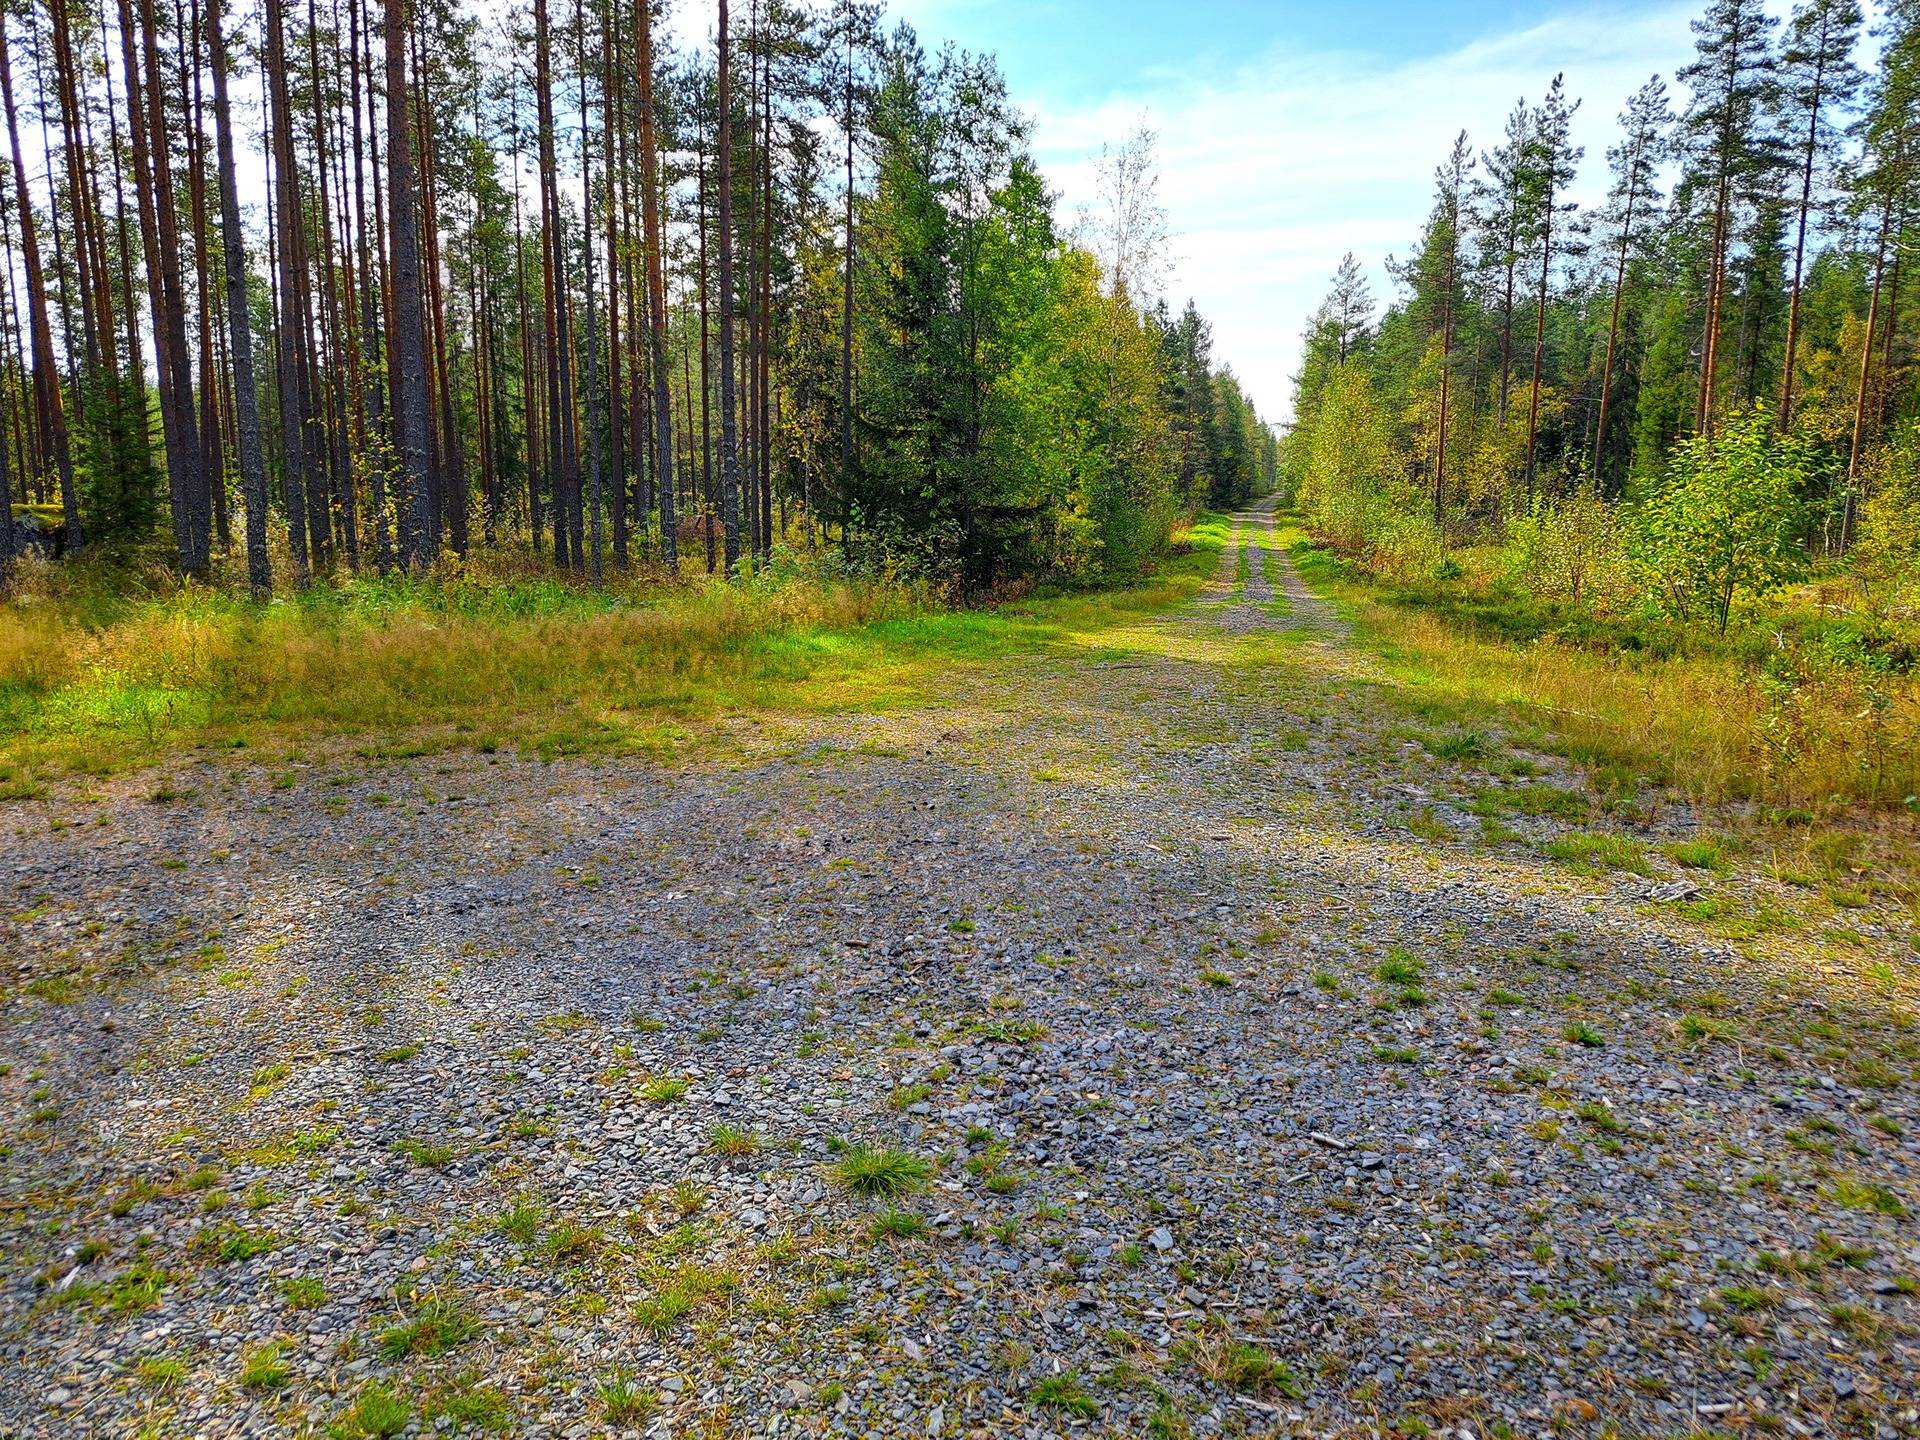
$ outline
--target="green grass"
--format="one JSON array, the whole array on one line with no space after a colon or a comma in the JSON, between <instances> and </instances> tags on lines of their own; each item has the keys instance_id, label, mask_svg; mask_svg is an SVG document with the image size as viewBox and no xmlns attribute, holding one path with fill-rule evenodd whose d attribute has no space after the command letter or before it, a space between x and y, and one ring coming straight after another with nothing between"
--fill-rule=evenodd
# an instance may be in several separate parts
<instances>
[{"instance_id":1,"label":"green grass","mask_svg":"<svg viewBox=\"0 0 1920 1440\"><path fill-rule=\"evenodd\" d=\"M411 1315L380 1331L376 1338L377 1349L384 1358L394 1361L416 1356L436 1356L444 1354L479 1336L485 1327L451 1299L430 1297L418 1306Z\"/></svg>"},{"instance_id":2,"label":"green grass","mask_svg":"<svg viewBox=\"0 0 1920 1440\"><path fill-rule=\"evenodd\" d=\"M1092 1420L1100 1414L1099 1402L1081 1386L1072 1371L1056 1375L1048 1376L1035 1383L1029 1394L1029 1400L1036 1407L1054 1411L1081 1420Z\"/></svg>"},{"instance_id":3,"label":"green grass","mask_svg":"<svg viewBox=\"0 0 1920 1440\"><path fill-rule=\"evenodd\" d=\"M401 1434L413 1420L413 1407L383 1383L375 1380L363 1387L354 1400L326 1430L330 1440L388 1440Z\"/></svg>"},{"instance_id":4,"label":"green grass","mask_svg":"<svg viewBox=\"0 0 1920 1440\"><path fill-rule=\"evenodd\" d=\"M1583 874L1598 875L1610 870L1625 871L1645 876L1652 874L1644 846L1627 838L1602 832L1583 832L1561 836L1549 841L1543 848L1546 855Z\"/></svg>"},{"instance_id":5,"label":"green grass","mask_svg":"<svg viewBox=\"0 0 1920 1440\"><path fill-rule=\"evenodd\" d=\"M637 1427L651 1417L660 1405L659 1397L654 1391L636 1386L630 1376L624 1371L616 1371L596 1386L603 1417L608 1424L621 1427Z\"/></svg>"},{"instance_id":6,"label":"green grass","mask_svg":"<svg viewBox=\"0 0 1920 1440\"><path fill-rule=\"evenodd\" d=\"M878 1198L891 1197L916 1191L924 1185L933 1170L930 1162L919 1156L896 1149L855 1145L844 1152L832 1167L833 1178L845 1189L861 1195Z\"/></svg>"},{"instance_id":7,"label":"green grass","mask_svg":"<svg viewBox=\"0 0 1920 1440\"><path fill-rule=\"evenodd\" d=\"M149 764L183 748L240 748L264 763L314 737L373 736L376 754L417 754L450 747L537 754L632 753L667 759L730 743L721 716L890 711L941 700L947 670L1021 653L1079 654L1114 641L1112 631L1197 593L1216 565L1223 531L1210 517L1154 578L1118 589L1034 595L990 610L948 610L909 586L800 574L727 586L691 574L681 586L617 579L602 591L552 578L363 578L318 585L266 607L211 589L132 597L85 586L0 611L0 768L11 791L37 794L49 773L102 774Z\"/></svg>"},{"instance_id":8,"label":"green grass","mask_svg":"<svg viewBox=\"0 0 1920 1440\"><path fill-rule=\"evenodd\" d=\"M408 1138L395 1143L393 1149L418 1167L435 1169L444 1167L455 1158L456 1152L452 1147Z\"/></svg>"},{"instance_id":9,"label":"green grass","mask_svg":"<svg viewBox=\"0 0 1920 1440\"><path fill-rule=\"evenodd\" d=\"M917 1238L926 1232L926 1223L923 1218L911 1212L889 1207L878 1213L869 1224L869 1237L875 1241L890 1239L910 1239Z\"/></svg>"},{"instance_id":10,"label":"green grass","mask_svg":"<svg viewBox=\"0 0 1920 1440\"><path fill-rule=\"evenodd\" d=\"M255 1392L273 1392L284 1388L290 1383L291 1371L285 1357L285 1346L279 1342L270 1342L250 1347L244 1354L238 1381L243 1388Z\"/></svg>"},{"instance_id":11,"label":"green grass","mask_svg":"<svg viewBox=\"0 0 1920 1440\"><path fill-rule=\"evenodd\" d=\"M691 1088L691 1079L679 1076L655 1076L644 1081L639 1088L640 1097L651 1103L659 1105L671 1104L683 1098Z\"/></svg>"}]
</instances>

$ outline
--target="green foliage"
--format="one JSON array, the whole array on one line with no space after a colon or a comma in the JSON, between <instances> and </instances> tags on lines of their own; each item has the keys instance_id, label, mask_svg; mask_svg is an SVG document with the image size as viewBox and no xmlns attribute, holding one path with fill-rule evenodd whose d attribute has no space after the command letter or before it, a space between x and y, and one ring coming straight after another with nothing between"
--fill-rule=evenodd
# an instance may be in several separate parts
<instances>
[{"instance_id":1,"label":"green foliage","mask_svg":"<svg viewBox=\"0 0 1920 1440\"><path fill-rule=\"evenodd\" d=\"M894 1196L919 1189L931 1173L931 1165L923 1158L906 1152L886 1148L858 1145L847 1149L833 1167L834 1178L845 1188L859 1194L876 1197Z\"/></svg>"},{"instance_id":2,"label":"green foliage","mask_svg":"<svg viewBox=\"0 0 1920 1440\"><path fill-rule=\"evenodd\" d=\"M1710 618L1724 634L1736 599L1762 594L1792 578L1805 566L1805 552L1798 539L1803 521L1802 497L1810 462L1803 443L1794 437L1775 435L1768 412L1758 407L1727 423L1717 434L1691 437L1674 448L1665 477L1641 503L1637 513L1638 561L1670 611L1683 619Z\"/></svg>"}]
</instances>

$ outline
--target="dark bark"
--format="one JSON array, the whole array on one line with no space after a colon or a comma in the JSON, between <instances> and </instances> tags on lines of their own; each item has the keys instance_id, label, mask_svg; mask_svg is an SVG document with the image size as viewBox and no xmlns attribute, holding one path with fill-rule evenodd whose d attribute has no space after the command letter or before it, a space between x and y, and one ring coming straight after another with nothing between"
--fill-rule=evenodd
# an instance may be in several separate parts
<instances>
[{"instance_id":1,"label":"dark bark","mask_svg":"<svg viewBox=\"0 0 1920 1440\"><path fill-rule=\"evenodd\" d=\"M231 111L226 81L227 53L220 0L206 0L206 28L211 54L222 237L238 459L245 516L246 549L250 587L256 599L265 599L272 591L272 573L267 547L267 481L262 448L248 299L245 236L239 208Z\"/></svg>"},{"instance_id":2,"label":"dark bark","mask_svg":"<svg viewBox=\"0 0 1920 1440\"><path fill-rule=\"evenodd\" d=\"M392 381L396 444L409 516L407 562L414 567L430 566L436 559L433 497L430 490L426 337L424 327L418 197L409 120L406 43L407 21L405 0L385 0L384 13L388 133L387 158L391 244L389 263L394 364Z\"/></svg>"}]
</instances>

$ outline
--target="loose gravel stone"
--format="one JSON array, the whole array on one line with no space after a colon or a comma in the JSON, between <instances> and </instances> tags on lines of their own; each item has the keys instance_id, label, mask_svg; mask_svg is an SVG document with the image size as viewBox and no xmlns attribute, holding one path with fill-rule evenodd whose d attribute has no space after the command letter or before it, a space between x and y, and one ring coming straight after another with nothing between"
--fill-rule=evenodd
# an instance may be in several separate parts
<instances>
[{"instance_id":1,"label":"loose gravel stone","mask_svg":"<svg viewBox=\"0 0 1920 1440\"><path fill-rule=\"evenodd\" d=\"M1577 791L1575 770L1498 739L1446 761L1408 742L1391 688L1249 512L1201 602L1074 649L957 667L940 706L742 725L736 761L684 768L459 752L395 757L319 751L288 772L207 756L153 776L10 806L0 865L9 900L0 1165L0 1434L353 1435L382 1396L404 1405L415 1433L908 1436L1687 1433L1699 1429L1883 1436L1917 1433L1914 955L1862 911L1859 976L1787 941L1737 947L1649 896L1644 876L1567 871L1538 851L1563 823L1528 815L1519 838L1468 844L1472 794L1513 776ZM1770 877L1726 874L1712 893L1789 904ZM1649 841L1692 823L1672 805L1645 822Z\"/></svg>"}]
</instances>

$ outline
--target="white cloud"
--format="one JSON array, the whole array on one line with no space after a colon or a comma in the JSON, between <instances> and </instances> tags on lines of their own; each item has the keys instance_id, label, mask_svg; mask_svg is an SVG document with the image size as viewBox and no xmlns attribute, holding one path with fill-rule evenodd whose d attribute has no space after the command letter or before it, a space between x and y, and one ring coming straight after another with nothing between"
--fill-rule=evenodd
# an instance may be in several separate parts
<instances>
[{"instance_id":1,"label":"white cloud","mask_svg":"<svg viewBox=\"0 0 1920 1440\"><path fill-rule=\"evenodd\" d=\"M1034 105L1036 158L1061 193L1063 216L1092 201L1099 148L1130 133L1143 115L1158 134L1162 199L1170 213L1177 261L1167 290L1176 303L1190 295L1213 324L1216 356L1232 365L1268 416L1285 415L1305 318L1321 297L1342 254L1351 249L1369 270L1376 298L1392 292L1383 262L1390 252L1406 253L1431 205L1431 174L1462 127L1479 149L1496 142L1505 116L1522 94L1537 101L1556 72L1565 71L1569 94L1583 99L1573 132L1587 152L1574 198L1589 203L1605 193L1605 154L1621 104L1654 72L1670 74L1692 54L1688 25L1692 4L1651 9L1589 7L1427 57L1392 61L1359 53L1303 53L1282 41L1237 67L1202 66L1121 85L1096 105Z\"/></svg>"}]
</instances>

